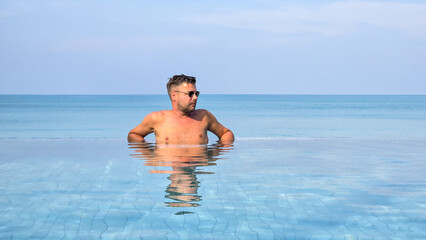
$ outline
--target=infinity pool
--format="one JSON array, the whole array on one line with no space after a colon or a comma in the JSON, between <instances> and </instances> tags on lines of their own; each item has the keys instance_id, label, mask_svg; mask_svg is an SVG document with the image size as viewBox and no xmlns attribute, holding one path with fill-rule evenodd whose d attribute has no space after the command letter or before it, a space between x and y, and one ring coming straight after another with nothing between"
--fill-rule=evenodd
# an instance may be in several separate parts
<instances>
[{"instance_id":1,"label":"infinity pool","mask_svg":"<svg viewBox=\"0 0 426 240\"><path fill-rule=\"evenodd\" d=\"M0 239L100 239L336 239L426 239L426 140L382 139L300 138L240 138L231 146L214 144L206 145L168 145L140 144L128 145L123 139L53 139L47 140L3 139L0 143Z\"/></svg>"}]
</instances>

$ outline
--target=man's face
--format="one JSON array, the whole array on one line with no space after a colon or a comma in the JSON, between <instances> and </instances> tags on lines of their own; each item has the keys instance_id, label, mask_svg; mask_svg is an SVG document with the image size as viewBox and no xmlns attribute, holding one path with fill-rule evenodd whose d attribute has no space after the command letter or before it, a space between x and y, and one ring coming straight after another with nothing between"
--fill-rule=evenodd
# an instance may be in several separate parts
<instances>
[{"instance_id":1,"label":"man's face","mask_svg":"<svg viewBox=\"0 0 426 240\"><path fill-rule=\"evenodd\" d=\"M194 93L191 98L188 93L192 91L195 93L197 90L195 85L187 83L182 83L173 90L176 92L176 96L178 109L185 113L189 113L194 111L196 107L196 105L198 98Z\"/></svg>"}]
</instances>

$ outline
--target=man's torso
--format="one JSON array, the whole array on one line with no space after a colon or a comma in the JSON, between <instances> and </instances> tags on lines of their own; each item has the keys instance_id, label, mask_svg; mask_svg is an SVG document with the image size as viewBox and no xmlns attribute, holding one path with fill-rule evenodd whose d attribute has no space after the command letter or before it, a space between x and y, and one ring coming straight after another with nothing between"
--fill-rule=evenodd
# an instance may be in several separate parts
<instances>
[{"instance_id":1,"label":"man's torso","mask_svg":"<svg viewBox=\"0 0 426 240\"><path fill-rule=\"evenodd\" d=\"M159 112L159 117L154 127L154 132L156 136L156 141L166 143L179 143L186 142L184 143L204 144L208 142L207 130L208 128L208 118L205 111L201 109L193 111L188 117L183 118L177 117L172 114L170 110L167 110Z\"/></svg>"}]
</instances>

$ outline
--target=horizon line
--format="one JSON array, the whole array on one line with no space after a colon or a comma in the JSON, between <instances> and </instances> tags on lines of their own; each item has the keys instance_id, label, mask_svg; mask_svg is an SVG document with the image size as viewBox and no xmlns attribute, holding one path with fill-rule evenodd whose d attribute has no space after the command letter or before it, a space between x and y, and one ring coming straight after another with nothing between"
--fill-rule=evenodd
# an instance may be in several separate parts
<instances>
[{"instance_id":1,"label":"horizon line","mask_svg":"<svg viewBox=\"0 0 426 240\"><path fill-rule=\"evenodd\" d=\"M425 96L426 93L420 94L408 93L346 93L342 94L338 93L200 93L203 95L294 95L317 96L379 96ZM169 95L166 93L148 93L126 94L103 94L81 93L69 93L65 94L41 93L43 94L35 93L0 93L0 96L59 96L132 96L155 95Z\"/></svg>"}]
</instances>

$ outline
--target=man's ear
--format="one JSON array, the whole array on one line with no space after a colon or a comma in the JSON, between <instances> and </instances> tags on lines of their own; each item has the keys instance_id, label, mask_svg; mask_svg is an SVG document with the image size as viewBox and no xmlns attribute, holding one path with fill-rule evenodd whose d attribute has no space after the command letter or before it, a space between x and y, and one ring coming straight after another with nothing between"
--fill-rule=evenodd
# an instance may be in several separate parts
<instances>
[{"instance_id":1,"label":"man's ear","mask_svg":"<svg viewBox=\"0 0 426 240\"><path fill-rule=\"evenodd\" d=\"M171 101L174 102L176 97L176 92L174 91L172 91L170 95Z\"/></svg>"}]
</instances>

